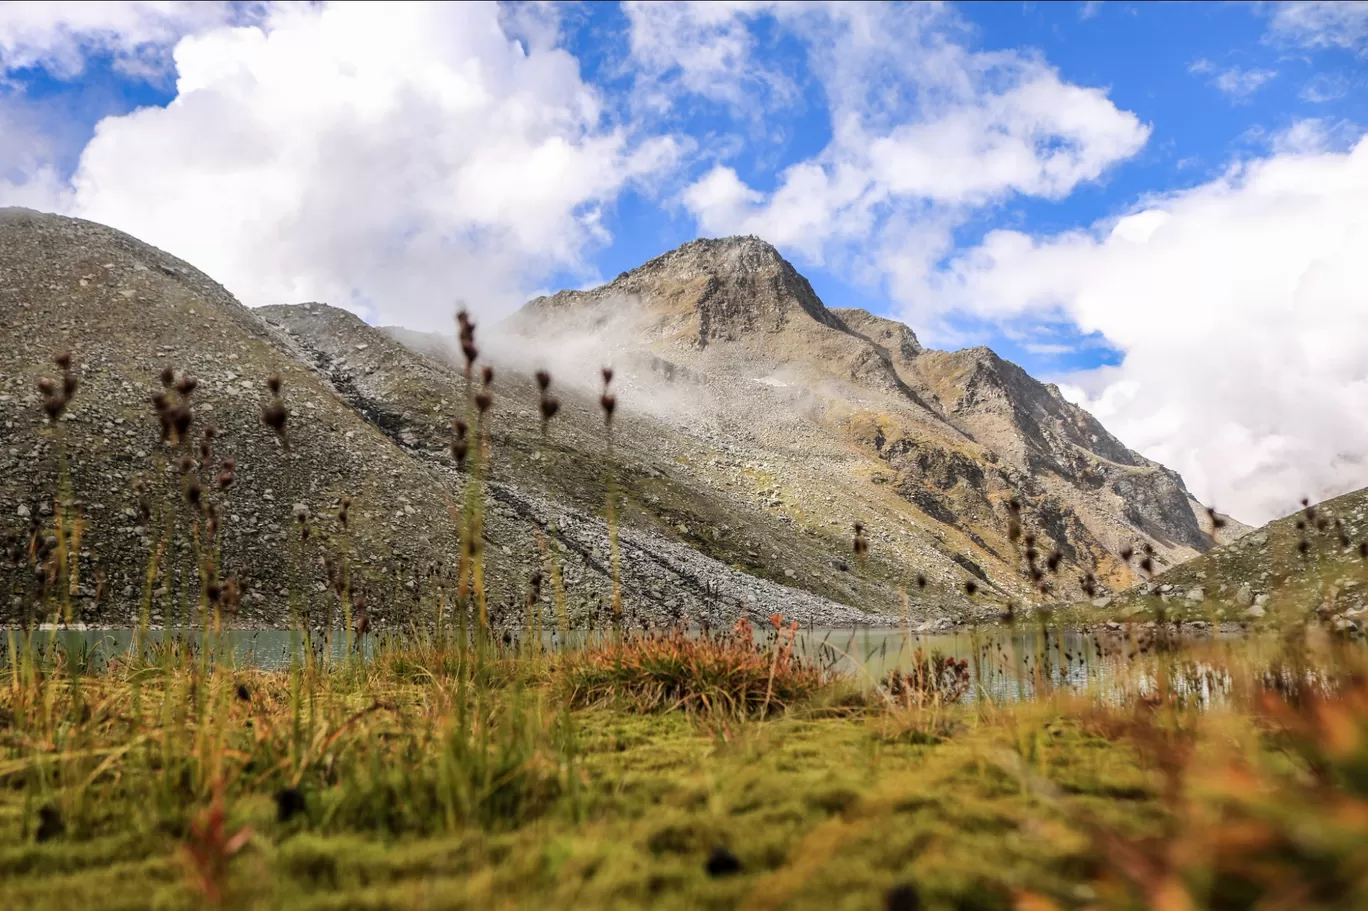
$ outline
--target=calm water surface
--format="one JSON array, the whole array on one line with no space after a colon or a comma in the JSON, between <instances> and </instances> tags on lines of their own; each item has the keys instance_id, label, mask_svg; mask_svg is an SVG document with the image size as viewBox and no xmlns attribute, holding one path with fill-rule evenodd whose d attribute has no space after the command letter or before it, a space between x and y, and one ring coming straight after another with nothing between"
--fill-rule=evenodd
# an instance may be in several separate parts
<instances>
[{"instance_id":1,"label":"calm water surface","mask_svg":"<svg viewBox=\"0 0 1368 911\"><path fill-rule=\"evenodd\" d=\"M1091 634L1069 629L1044 631L1033 627L999 627L949 633L917 634L895 629L845 628L800 630L796 647L804 657L825 668L851 675L856 681L873 685L894 669L908 669L916 652L936 652L968 662L973 685L971 696L1012 699L1032 695L1037 680L1048 680L1054 686L1080 688L1114 679L1123 661L1112 654L1099 654L1098 643ZM292 656L300 654L302 636L295 630L235 630L224 632L216 646L219 658L234 666L273 669L288 667ZM41 631L35 634L39 646L52 642L72 655L84 655L97 666L127 653L134 639L131 628ZM199 631L151 631L150 640L173 639L199 641ZM7 661L5 635L0 632L0 663ZM1234 647L1248 650L1256 645L1242 638ZM8 635L22 648L21 634L12 630ZM336 641L331 652L340 656L343 645ZM1190 685L1205 689L1212 681L1199 681ZM373 640L364 647L368 654L374 647ZM561 647L548 638L548 648Z\"/></svg>"}]
</instances>

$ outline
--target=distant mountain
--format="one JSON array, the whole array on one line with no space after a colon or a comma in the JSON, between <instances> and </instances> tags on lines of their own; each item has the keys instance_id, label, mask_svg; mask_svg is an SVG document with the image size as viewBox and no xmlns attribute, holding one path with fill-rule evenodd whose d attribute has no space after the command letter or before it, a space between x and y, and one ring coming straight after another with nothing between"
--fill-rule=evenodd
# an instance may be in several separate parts
<instances>
[{"instance_id":1,"label":"distant mountain","mask_svg":"<svg viewBox=\"0 0 1368 911\"><path fill-rule=\"evenodd\" d=\"M858 520L890 538L881 551L894 567L929 568L946 580L957 573L978 576L1004 595L1033 598L1077 594L1079 572L1093 572L1110 586L1125 587L1136 579L1117 555L1126 547L1153 546L1162 564L1179 564L1214 545L1206 510L1191 497L1178 474L1127 449L1092 416L985 347L946 352L925 349L908 326L857 309L826 308L807 282L772 246L753 236L691 242L588 292L564 292L532 301L510 321L519 332L548 340L574 332L601 333L622 350L639 349L706 379L716 420L734 429L736 443L772 459L786 505L797 523L815 516L844 530ZM1067 571L1056 578L1052 596L1037 593L1008 534L1012 498L1022 504L1024 521L1042 555L1059 548ZM1224 534L1237 534L1243 527L1231 522Z\"/></svg>"},{"instance_id":2,"label":"distant mountain","mask_svg":"<svg viewBox=\"0 0 1368 911\"><path fill-rule=\"evenodd\" d=\"M1091 417L986 348L946 353L924 349L909 327L856 309L829 309L773 247L753 237L690 242L599 288L535 299L503 324L478 327L482 359L495 367L486 548L493 601L510 620L518 618L545 540L562 563L575 612L598 610L607 597L609 558L603 509L609 486L622 494L624 597L638 619L686 616L715 623L776 612L820 625L899 616L906 605L913 622L934 624L996 613L1002 602L1081 598L1083 573L1116 590L1136 580L1117 552L1148 543L1167 566L1211 548L1205 514L1174 473L1126 449ZM246 309L194 268L108 227L21 210L0 210L0 428L0 536L25 534L58 476L55 438L44 426L35 385L55 347L72 350L82 382L64 423L75 494L86 521L80 609L83 619L127 623L141 598L147 557L159 544L159 517L149 526L137 512L134 483L176 491L178 449L161 448L150 401L166 364L197 377L195 430L217 425L214 459L236 458L236 485L220 496L223 571L242 578L245 622L278 624L307 605L315 617L329 605L323 553L343 540L334 517L343 495L354 499L348 545L378 622L402 623L429 615L446 595L459 550L453 512L467 480L450 455L451 421L467 414L469 394L456 346L445 337L371 326L324 303ZM194 584L186 510L172 522L170 582L158 580L158 614L169 623L178 591ZM1057 548L1063 559L1043 593L1009 532L1012 498L1043 562ZM282 374L290 417L288 451L258 419L268 372ZM549 367L562 407L543 437L532 371ZM598 398L602 364L613 363L618 404L609 448ZM23 566L5 564L0 621L16 609L29 582ZM297 503L308 508L318 532L301 546L292 516ZM851 554L856 522L870 545L867 561ZM963 585L972 578L981 592L968 599Z\"/></svg>"},{"instance_id":3,"label":"distant mountain","mask_svg":"<svg viewBox=\"0 0 1368 911\"><path fill-rule=\"evenodd\" d=\"M1112 598L1099 599L1098 605L1111 615L1126 615L1143 608L1161 609L1171 616L1208 616L1217 611L1222 619L1259 621L1300 620L1312 612L1355 633L1368 629L1368 564L1363 552L1368 540L1368 489L1363 489L1297 511L1207 552L1202 556L1165 571Z\"/></svg>"},{"instance_id":4,"label":"distant mountain","mask_svg":"<svg viewBox=\"0 0 1368 911\"><path fill-rule=\"evenodd\" d=\"M281 624L306 613L317 623L337 601L328 591L327 560L346 558L376 626L426 621L442 600L451 604L459 546L456 521L466 480L449 455L450 419L466 412L461 377L342 311L320 306L250 311L195 268L124 234L98 224L19 209L0 209L0 533L0 624L20 622L39 588L24 547L53 533L52 499L59 488L63 448L70 468L71 495L83 520L74 620L116 625L135 622L151 557L164 548L153 590L153 622L171 625L199 606L195 535L207 543L206 518L187 501L191 477L219 514L218 580L235 577L243 593L239 623ZM484 534L491 609L511 624L522 620L531 574L544 562L538 534L558 556L574 618L599 609L609 595L609 541L601 514L605 473L570 447L575 424L585 427L583 445L590 458L603 451L598 411L567 401L565 426L543 444L537 420L511 408L521 379L501 376L496 385L498 425ZM661 517L644 522L637 507L622 534L623 591L630 618L662 620L676 613L721 625L744 611L762 618L777 609L805 622L849 623L867 614L847 605L874 601L881 588L864 580L833 587L845 603L758 577L710 557ZM196 379L188 438L180 445L164 445L151 398L163 390L158 375L167 366ZM79 386L55 433L42 413L39 379L61 375L51 358L57 349L70 350ZM282 376L288 447L260 420L271 372ZM542 466L567 494L553 500L510 482L523 465ZM650 491L656 470L643 467L621 476L629 491ZM322 335L320 345L261 318L263 314ZM221 492L215 483L223 459L234 459L234 484ZM352 499L346 535L336 517L344 496ZM217 430L209 459L198 450L209 425ZM303 542L295 514L305 510L311 534ZM149 516L139 510L139 484L148 492ZM543 583L541 607L550 615L551 586Z\"/></svg>"}]
</instances>

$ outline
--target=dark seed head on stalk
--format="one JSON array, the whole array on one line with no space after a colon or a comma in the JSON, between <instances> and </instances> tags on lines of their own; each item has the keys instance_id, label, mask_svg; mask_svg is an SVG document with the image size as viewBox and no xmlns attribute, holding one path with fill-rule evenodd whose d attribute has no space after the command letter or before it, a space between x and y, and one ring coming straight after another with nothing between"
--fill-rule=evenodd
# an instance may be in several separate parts
<instances>
[{"instance_id":1,"label":"dark seed head on stalk","mask_svg":"<svg viewBox=\"0 0 1368 911\"><path fill-rule=\"evenodd\" d=\"M1358 546L1358 554L1361 559L1368 560L1368 541L1361 541Z\"/></svg>"},{"instance_id":2,"label":"dark seed head on stalk","mask_svg":"<svg viewBox=\"0 0 1368 911\"><path fill-rule=\"evenodd\" d=\"M609 367L603 367L601 370L601 374L605 387L611 384L614 374L613 368Z\"/></svg>"},{"instance_id":3,"label":"dark seed head on stalk","mask_svg":"<svg viewBox=\"0 0 1368 911\"><path fill-rule=\"evenodd\" d=\"M232 471L224 470L219 473L215 480L216 485L222 490L228 490L235 482L235 475Z\"/></svg>"},{"instance_id":4,"label":"dark seed head on stalk","mask_svg":"<svg viewBox=\"0 0 1368 911\"><path fill-rule=\"evenodd\" d=\"M1139 562L1139 567L1144 573L1148 574L1152 573L1154 567L1152 557L1146 556Z\"/></svg>"},{"instance_id":5,"label":"dark seed head on stalk","mask_svg":"<svg viewBox=\"0 0 1368 911\"><path fill-rule=\"evenodd\" d=\"M286 823L306 811L306 804L305 799L301 791L294 787L287 787L278 791L275 796L277 811L277 819L279 823Z\"/></svg>"},{"instance_id":6,"label":"dark seed head on stalk","mask_svg":"<svg viewBox=\"0 0 1368 911\"><path fill-rule=\"evenodd\" d=\"M183 397L188 397L193 394L198 385L198 381L194 378L183 374L177 381L175 385L176 391Z\"/></svg>"},{"instance_id":7,"label":"dark seed head on stalk","mask_svg":"<svg viewBox=\"0 0 1368 911\"><path fill-rule=\"evenodd\" d=\"M51 378L45 377L41 377L37 382L37 388L40 393L45 396L52 396L56 390L55 382Z\"/></svg>"},{"instance_id":8,"label":"dark seed head on stalk","mask_svg":"<svg viewBox=\"0 0 1368 911\"><path fill-rule=\"evenodd\" d=\"M185 494L187 501L198 510L202 508L202 498L203 490L200 482L197 477L191 476L188 480L186 485Z\"/></svg>"},{"instance_id":9,"label":"dark seed head on stalk","mask_svg":"<svg viewBox=\"0 0 1368 911\"><path fill-rule=\"evenodd\" d=\"M68 403L64 397L54 395L48 397L43 400L42 407L49 420L53 422L57 421L65 410Z\"/></svg>"},{"instance_id":10,"label":"dark seed head on stalk","mask_svg":"<svg viewBox=\"0 0 1368 911\"><path fill-rule=\"evenodd\" d=\"M178 461L178 470L183 475L190 473L196 466L194 458L187 454L181 457Z\"/></svg>"},{"instance_id":11,"label":"dark seed head on stalk","mask_svg":"<svg viewBox=\"0 0 1368 911\"><path fill-rule=\"evenodd\" d=\"M262 408L261 417L262 423L273 431L279 437L284 439L288 413L283 403L278 400L274 400L265 404Z\"/></svg>"},{"instance_id":12,"label":"dark seed head on stalk","mask_svg":"<svg viewBox=\"0 0 1368 911\"><path fill-rule=\"evenodd\" d=\"M236 576L230 576L224 583L222 597L222 609L231 614L236 615L240 602L240 590Z\"/></svg>"},{"instance_id":13,"label":"dark seed head on stalk","mask_svg":"<svg viewBox=\"0 0 1368 911\"><path fill-rule=\"evenodd\" d=\"M540 401L540 411L543 423L549 422L559 412L560 403L556 397L549 395L543 395Z\"/></svg>"},{"instance_id":14,"label":"dark seed head on stalk","mask_svg":"<svg viewBox=\"0 0 1368 911\"><path fill-rule=\"evenodd\" d=\"M38 814L39 823L35 831L35 840L40 843L49 841L62 835L65 831L65 825L59 810L50 804L39 807Z\"/></svg>"},{"instance_id":15,"label":"dark seed head on stalk","mask_svg":"<svg viewBox=\"0 0 1368 911\"><path fill-rule=\"evenodd\" d=\"M482 369L481 376L483 385L488 386L492 383L494 376L494 369L490 365L485 365Z\"/></svg>"},{"instance_id":16,"label":"dark seed head on stalk","mask_svg":"<svg viewBox=\"0 0 1368 911\"><path fill-rule=\"evenodd\" d=\"M1207 511L1210 522L1214 530L1220 530L1226 526L1226 520L1218 514L1214 508L1208 506Z\"/></svg>"},{"instance_id":17,"label":"dark seed head on stalk","mask_svg":"<svg viewBox=\"0 0 1368 911\"><path fill-rule=\"evenodd\" d=\"M928 581L924 573L919 572L916 577L916 584L919 589L924 589L926 586Z\"/></svg>"},{"instance_id":18,"label":"dark seed head on stalk","mask_svg":"<svg viewBox=\"0 0 1368 911\"><path fill-rule=\"evenodd\" d=\"M279 373L270 373L265 378L265 384L272 395L279 395L282 387L282 379Z\"/></svg>"},{"instance_id":19,"label":"dark seed head on stalk","mask_svg":"<svg viewBox=\"0 0 1368 911\"><path fill-rule=\"evenodd\" d=\"M1057 571L1063 559L1062 551L1054 550L1047 559L1047 567L1049 571L1053 573Z\"/></svg>"},{"instance_id":20,"label":"dark seed head on stalk","mask_svg":"<svg viewBox=\"0 0 1368 911\"><path fill-rule=\"evenodd\" d=\"M972 579L964 581L964 590L967 595L972 598L977 594L978 588L978 584L973 580Z\"/></svg>"},{"instance_id":21,"label":"dark seed head on stalk","mask_svg":"<svg viewBox=\"0 0 1368 911\"><path fill-rule=\"evenodd\" d=\"M606 423L612 423L616 405L616 398L614 394L605 391L600 398L600 404L603 411Z\"/></svg>"},{"instance_id":22,"label":"dark seed head on stalk","mask_svg":"<svg viewBox=\"0 0 1368 911\"><path fill-rule=\"evenodd\" d=\"M66 370L70 369L72 361L72 356L69 350L59 350L53 354L53 362L59 369Z\"/></svg>"},{"instance_id":23,"label":"dark seed head on stalk","mask_svg":"<svg viewBox=\"0 0 1368 911\"><path fill-rule=\"evenodd\" d=\"M718 846L712 850L705 864L705 870L708 876L714 878L729 876L742 872L743 867L739 859L726 847Z\"/></svg>"},{"instance_id":24,"label":"dark seed head on stalk","mask_svg":"<svg viewBox=\"0 0 1368 911\"><path fill-rule=\"evenodd\" d=\"M79 379L70 371L68 370L63 373L62 390L63 395L68 401L72 398L77 390L79 385Z\"/></svg>"},{"instance_id":25,"label":"dark seed head on stalk","mask_svg":"<svg viewBox=\"0 0 1368 911\"><path fill-rule=\"evenodd\" d=\"M1094 577L1091 573L1087 573L1080 578L1080 585L1085 594L1090 598L1095 597L1097 592L1096 581Z\"/></svg>"},{"instance_id":26,"label":"dark seed head on stalk","mask_svg":"<svg viewBox=\"0 0 1368 911\"><path fill-rule=\"evenodd\" d=\"M1132 559L1134 552L1130 546L1124 546L1118 554L1123 562L1128 563Z\"/></svg>"},{"instance_id":27,"label":"dark seed head on stalk","mask_svg":"<svg viewBox=\"0 0 1368 911\"><path fill-rule=\"evenodd\" d=\"M922 911L922 895L911 882L904 882L904 884L893 886L884 897L884 906L887 911Z\"/></svg>"},{"instance_id":28,"label":"dark seed head on stalk","mask_svg":"<svg viewBox=\"0 0 1368 911\"><path fill-rule=\"evenodd\" d=\"M543 393L547 391L551 383L551 377L548 371L544 369L536 370L534 375L539 389Z\"/></svg>"},{"instance_id":29,"label":"dark seed head on stalk","mask_svg":"<svg viewBox=\"0 0 1368 911\"><path fill-rule=\"evenodd\" d=\"M172 410L170 420L174 434L176 440L183 440L187 437L189 430L193 423L193 412L188 404L182 403Z\"/></svg>"},{"instance_id":30,"label":"dark seed head on stalk","mask_svg":"<svg viewBox=\"0 0 1368 911\"><path fill-rule=\"evenodd\" d=\"M1298 541L1297 548L1298 552L1304 557L1307 555L1310 549L1310 545L1309 541L1303 538Z\"/></svg>"},{"instance_id":31,"label":"dark seed head on stalk","mask_svg":"<svg viewBox=\"0 0 1368 911\"><path fill-rule=\"evenodd\" d=\"M245 683L238 683L236 690L236 696L239 701L250 702L252 697L250 687Z\"/></svg>"},{"instance_id":32,"label":"dark seed head on stalk","mask_svg":"<svg viewBox=\"0 0 1368 911\"><path fill-rule=\"evenodd\" d=\"M482 390L474 396L475 405L480 414L487 412L492 405L493 397L491 393L486 390Z\"/></svg>"}]
</instances>

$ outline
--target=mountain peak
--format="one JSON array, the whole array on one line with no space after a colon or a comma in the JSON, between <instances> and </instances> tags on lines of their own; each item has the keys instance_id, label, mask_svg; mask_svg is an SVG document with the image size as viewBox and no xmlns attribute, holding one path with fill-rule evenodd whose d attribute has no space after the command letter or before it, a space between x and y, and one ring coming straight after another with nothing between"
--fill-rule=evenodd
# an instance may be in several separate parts
<instances>
[{"instance_id":1,"label":"mountain peak","mask_svg":"<svg viewBox=\"0 0 1368 911\"><path fill-rule=\"evenodd\" d=\"M614 281L586 292L565 292L531 301L524 317L542 316L572 307L609 303L625 297L633 299L662 332L703 349L718 341L733 341L755 333L772 333L791 328L805 329L815 323L845 333L844 323L822 303L806 279L770 244L757 236L732 236L721 238L700 238L686 243L620 275Z\"/></svg>"},{"instance_id":2,"label":"mountain peak","mask_svg":"<svg viewBox=\"0 0 1368 911\"><path fill-rule=\"evenodd\" d=\"M699 238L685 243L647 262L623 276L658 268L677 261L682 261L704 268L711 266L715 268L751 270L760 268L785 266L792 268L773 245L756 235L733 235L720 238Z\"/></svg>"}]
</instances>

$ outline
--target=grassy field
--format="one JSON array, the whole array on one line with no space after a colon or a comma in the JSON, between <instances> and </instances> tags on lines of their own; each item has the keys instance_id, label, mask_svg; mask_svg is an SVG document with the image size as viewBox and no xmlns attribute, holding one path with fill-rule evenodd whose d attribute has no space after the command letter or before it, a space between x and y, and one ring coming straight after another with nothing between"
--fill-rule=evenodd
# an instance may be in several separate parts
<instances>
[{"instance_id":1,"label":"grassy field","mask_svg":"<svg viewBox=\"0 0 1368 911\"><path fill-rule=\"evenodd\" d=\"M423 594L405 631L371 631L365 596L351 584L349 497L328 517L296 513L298 541L323 541L327 611L309 614L302 548L283 548L290 583L283 595L300 642L284 669L236 667L220 633L238 612L238 584L222 563L215 499L235 483L231 461L211 478L210 433L195 454L186 435L193 381L167 372L158 408L172 453L159 484L166 502L138 504L159 543L148 550L140 623L127 650L100 655L11 629L0 654L0 876L6 908L889 908L1023 908L1296 909L1368 907L1368 663L1363 646L1332 637L1312 604L1270 605L1264 631L1247 638L1180 639L1163 624L1132 623L1080 633L1074 611L1046 616L1004 605L1005 628L970 630L968 657L920 653L909 637L896 671L806 655L783 617L711 632L631 622L617 590L619 489L610 475L603 504L612 542L613 596L590 621L592 645L564 647L584 626L571 617L557 556L540 538L521 624L492 622L484 585L483 488L490 386L468 353L469 420L456 425L452 452L468 472L464 500L449 505L461 535L450 584ZM24 573L9 588L27 622L69 620L80 580L83 519L72 493L58 417L78 387L66 353L56 357L60 377L39 384L58 454L50 516L37 514L11 554ZM148 637L153 598L174 559L193 564L172 597L197 640ZM286 439L280 377L271 376L261 421ZM615 399L606 370L601 402L610 446ZM857 527L853 544L858 568L868 544ZM557 411L541 379L545 420Z\"/></svg>"},{"instance_id":2,"label":"grassy field","mask_svg":"<svg viewBox=\"0 0 1368 911\"><path fill-rule=\"evenodd\" d=\"M1368 903L1368 694L1355 649L1303 638L1151 647L1132 634L1094 647L1113 672L1100 682L1052 687L1046 654L985 656L981 667L915 671L883 685L828 674L790 652L783 628L758 640L749 632L689 638L659 632L566 655L425 638L382 643L368 661L301 658L292 669L267 672L221 666L208 653L162 647L96 668L73 656L11 647L0 697L0 870L9 908L134 907L448 908L527 907L798 908L1348 908ZM1037 689L1030 701L958 700L995 662Z\"/></svg>"}]
</instances>

